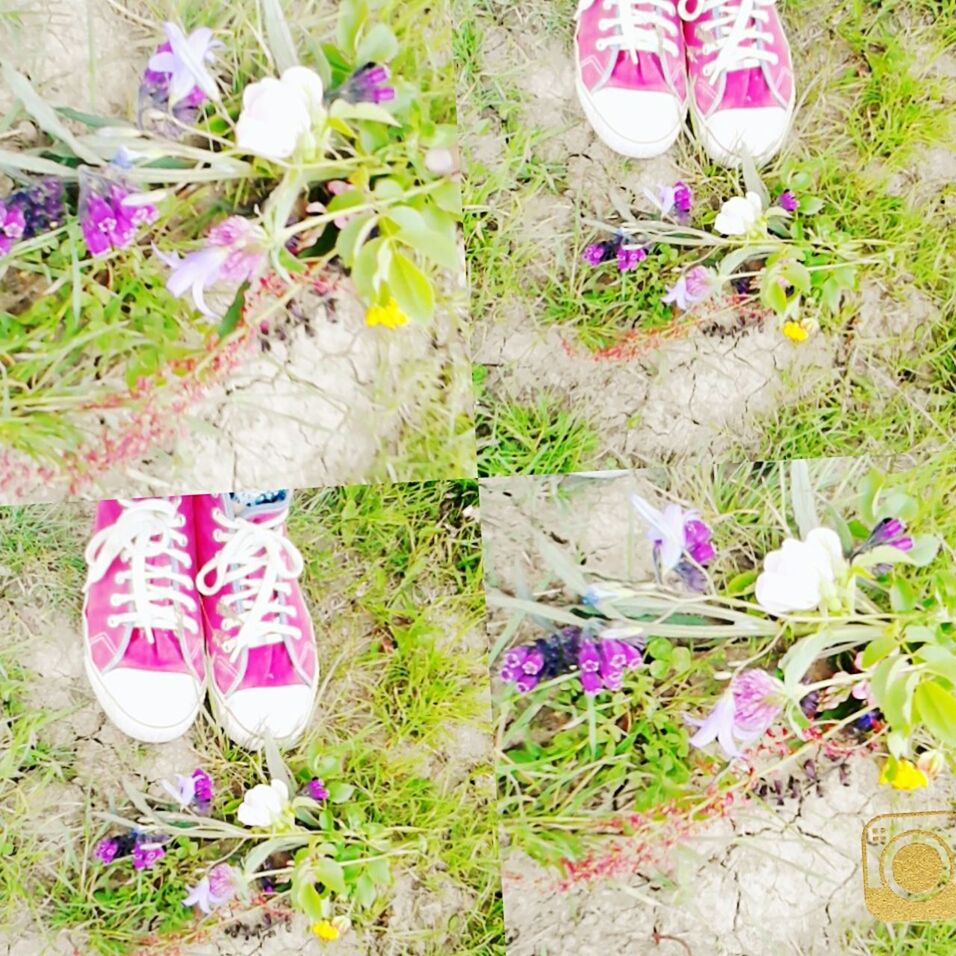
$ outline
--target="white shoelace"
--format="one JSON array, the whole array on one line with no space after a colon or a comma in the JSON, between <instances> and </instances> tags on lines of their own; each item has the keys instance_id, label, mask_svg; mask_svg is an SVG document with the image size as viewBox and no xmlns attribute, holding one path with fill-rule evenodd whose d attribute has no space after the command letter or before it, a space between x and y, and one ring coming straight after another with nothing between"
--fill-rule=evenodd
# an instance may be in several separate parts
<instances>
[{"instance_id":1,"label":"white shoelace","mask_svg":"<svg viewBox=\"0 0 956 956\"><path fill-rule=\"evenodd\" d=\"M178 511L179 498L173 499L119 500L123 510L115 523L100 530L91 539L85 551L85 558L89 568L85 591L103 578L117 557L129 566L113 575L117 590L110 596L110 606L124 609L108 616L107 623L111 628L126 625L141 628L150 644L154 643L153 630L179 631L180 626L195 634L199 629L195 619L183 612L196 613L196 600L187 592L192 588L190 575L172 569L173 561L187 571L193 562L185 549L188 538L182 530L186 518Z\"/></svg>"},{"instance_id":2,"label":"white shoelace","mask_svg":"<svg viewBox=\"0 0 956 956\"><path fill-rule=\"evenodd\" d=\"M275 529L283 523L286 516L282 513L258 523L239 518L230 518L216 508L212 514L218 526L212 537L223 545L215 557L206 563L197 574L196 583L201 593L211 595L227 587L219 602L229 611L223 618L223 628L236 633L220 645L234 663L244 649L280 643L286 638L299 639L303 635L300 628L279 619L296 616L296 609L286 601L292 590L290 581L298 578L303 568L302 556L293 543ZM206 579L214 573L212 581Z\"/></svg>"},{"instance_id":3,"label":"white shoelace","mask_svg":"<svg viewBox=\"0 0 956 956\"><path fill-rule=\"evenodd\" d=\"M764 29L770 17L768 8L774 6L776 0L698 0L697 5L691 10L689 0L679 0L678 11L682 19L691 22L712 11L716 13L712 19L700 25L700 30L712 34L701 50L706 55L717 52L717 57L702 69L712 86L727 71L760 66L762 62L774 65L779 61L776 53L758 46L760 42L771 43L774 34Z\"/></svg>"},{"instance_id":4,"label":"white shoelace","mask_svg":"<svg viewBox=\"0 0 956 956\"><path fill-rule=\"evenodd\" d=\"M674 39L678 34L678 26L674 23L676 8L673 0L602 0L602 10L616 13L614 17L602 18L599 22L599 30L610 35L603 36L595 42L598 50L613 48L616 52L628 54L635 63L639 50L661 55L662 49L672 56L678 55L678 46Z\"/></svg>"}]
</instances>

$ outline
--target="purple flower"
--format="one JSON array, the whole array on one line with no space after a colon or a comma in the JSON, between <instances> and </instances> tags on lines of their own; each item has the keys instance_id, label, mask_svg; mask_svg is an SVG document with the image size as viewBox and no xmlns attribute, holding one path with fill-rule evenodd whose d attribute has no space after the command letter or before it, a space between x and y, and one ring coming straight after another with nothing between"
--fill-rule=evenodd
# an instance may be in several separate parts
<instances>
[{"instance_id":1,"label":"purple flower","mask_svg":"<svg viewBox=\"0 0 956 956\"><path fill-rule=\"evenodd\" d=\"M582 257L584 261L592 265L599 265L616 257L621 244L620 240L608 240L591 244L586 247Z\"/></svg>"},{"instance_id":2,"label":"purple flower","mask_svg":"<svg viewBox=\"0 0 956 956\"><path fill-rule=\"evenodd\" d=\"M680 180L669 186L657 185L656 192L649 189L644 189L644 194L657 210L662 217L672 216L679 222L684 223L688 221L693 201L693 195L690 187Z\"/></svg>"},{"instance_id":3,"label":"purple flower","mask_svg":"<svg viewBox=\"0 0 956 956\"><path fill-rule=\"evenodd\" d=\"M145 841L136 843L132 850L133 863L134 869L141 870L150 868L156 863L165 856L165 849L161 841Z\"/></svg>"},{"instance_id":4,"label":"purple flower","mask_svg":"<svg viewBox=\"0 0 956 956\"><path fill-rule=\"evenodd\" d=\"M0 205L6 207L8 218L16 209L23 218L23 230L20 237L13 236L8 230L6 234L9 239L21 238L28 239L57 227L64 221L65 215L63 200L63 181L54 177L47 177L8 195ZM0 254L3 254L3 242L4 228L0 225ZM5 215L0 211L0 223L4 223ZM16 223L20 217L15 217L12 221ZM16 231L15 224L12 232Z\"/></svg>"},{"instance_id":5,"label":"purple flower","mask_svg":"<svg viewBox=\"0 0 956 956\"><path fill-rule=\"evenodd\" d=\"M799 208L799 201L795 195L789 190L784 190L778 197L776 201L776 205L788 212L793 213Z\"/></svg>"},{"instance_id":6,"label":"purple flower","mask_svg":"<svg viewBox=\"0 0 956 956\"><path fill-rule=\"evenodd\" d=\"M104 864L110 864L115 858L119 850L119 840L112 838L107 838L100 841L95 848L94 855L97 860Z\"/></svg>"},{"instance_id":7,"label":"purple flower","mask_svg":"<svg viewBox=\"0 0 956 956\"><path fill-rule=\"evenodd\" d=\"M88 249L95 258L104 255L115 249L125 248L132 243L139 226L155 221L158 213L152 204L141 200L138 194L115 172L104 175L82 166L79 173L79 213L82 232Z\"/></svg>"},{"instance_id":8,"label":"purple flower","mask_svg":"<svg viewBox=\"0 0 956 956\"><path fill-rule=\"evenodd\" d=\"M351 76L331 95L354 103L361 102L371 102L377 104L394 100L396 93L395 88L388 83L390 76L389 68L384 65L370 63L352 72Z\"/></svg>"},{"instance_id":9,"label":"purple flower","mask_svg":"<svg viewBox=\"0 0 956 956\"><path fill-rule=\"evenodd\" d=\"M696 266L682 276L678 280L670 289L662 301L666 304L676 304L681 311L686 311L708 299L717 289L717 280L713 271L703 266Z\"/></svg>"},{"instance_id":10,"label":"purple flower","mask_svg":"<svg viewBox=\"0 0 956 956\"><path fill-rule=\"evenodd\" d=\"M712 545L710 528L700 519L695 511L685 509L674 503L669 503L660 511L638 495L632 495L631 502L635 509L648 525L648 538L653 545L655 562L662 573L678 568L686 555L698 565L705 564L714 558L716 553Z\"/></svg>"},{"instance_id":11,"label":"purple flower","mask_svg":"<svg viewBox=\"0 0 956 956\"><path fill-rule=\"evenodd\" d=\"M22 210L16 206L7 206L0 200L0 255L6 255L10 250L15 242L24 236L26 221Z\"/></svg>"},{"instance_id":12,"label":"purple flower","mask_svg":"<svg viewBox=\"0 0 956 956\"><path fill-rule=\"evenodd\" d=\"M639 263L647 258L647 253L645 249L641 247L629 247L622 245L617 249L617 266L620 271L630 271L637 267Z\"/></svg>"},{"instance_id":13,"label":"purple flower","mask_svg":"<svg viewBox=\"0 0 956 956\"><path fill-rule=\"evenodd\" d=\"M307 790L309 795L312 799L321 802L329 798L329 792L322 779L318 778L312 778L307 785Z\"/></svg>"},{"instance_id":14,"label":"purple flower","mask_svg":"<svg viewBox=\"0 0 956 956\"><path fill-rule=\"evenodd\" d=\"M899 518L883 518L875 527L864 545L864 549L880 546L890 546L905 552L911 550L914 544L913 538L906 534L905 524Z\"/></svg>"},{"instance_id":15,"label":"purple flower","mask_svg":"<svg viewBox=\"0 0 956 956\"><path fill-rule=\"evenodd\" d=\"M236 871L228 864L222 863L213 867L207 876L200 880L194 887L190 888L188 895L183 900L183 905L188 906L198 905L201 911L207 915L211 913L212 909L225 903L235 895L238 888Z\"/></svg>"},{"instance_id":16,"label":"purple flower","mask_svg":"<svg viewBox=\"0 0 956 956\"><path fill-rule=\"evenodd\" d=\"M539 674L544 666L544 659L543 655L539 649L535 648L528 653L524 659L521 668L524 674L531 676Z\"/></svg>"},{"instance_id":17,"label":"purple flower","mask_svg":"<svg viewBox=\"0 0 956 956\"><path fill-rule=\"evenodd\" d=\"M172 270L166 284L167 289L178 298L189 292L197 309L208 317L217 317L217 313L210 309L205 300L207 290L220 287L233 293L241 284L254 276L263 267L266 256L266 237L260 226L239 216L231 216L210 230L205 247L189 253L185 257L155 249L156 253Z\"/></svg>"},{"instance_id":18,"label":"purple flower","mask_svg":"<svg viewBox=\"0 0 956 956\"><path fill-rule=\"evenodd\" d=\"M143 77L143 83L164 88L168 105L171 109L182 101L195 106L207 99L218 100L219 94L215 81L205 66L213 61L215 49L224 44L213 39L211 29L204 27L195 30L187 36L177 24L168 22L163 25L167 39L150 59Z\"/></svg>"},{"instance_id":19,"label":"purple flower","mask_svg":"<svg viewBox=\"0 0 956 956\"><path fill-rule=\"evenodd\" d=\"M188 778L180 774L175 774L176 782L175 786L163 779L162 786L176 801L184 809L195 803L204 813L212 802L213 790L211 778L203 769L197 768Z\"/></svg>"}]
</instances>

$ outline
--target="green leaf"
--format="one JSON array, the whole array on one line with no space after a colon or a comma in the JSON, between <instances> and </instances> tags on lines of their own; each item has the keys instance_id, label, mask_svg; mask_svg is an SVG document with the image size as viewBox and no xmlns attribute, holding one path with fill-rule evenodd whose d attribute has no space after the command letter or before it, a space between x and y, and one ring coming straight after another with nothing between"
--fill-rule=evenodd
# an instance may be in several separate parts
<instances>
[{"instance_id":1,"label":"green leaf","mask_svg":"<svg viewBox=\"0 0 956 956\"><path fill-rule=\"evenodd\" d=\"M737 596L751 591L760 572L760 569L754 568L737 574L732 577L726 586L725 590L728 596Z\"/></svg>"},{"instance_id":2,"label":"green leaf","mask_svg":"<svg viewBox=\"0 0 956 956\"><path fill-rule=\"evenodd\" d=\"M99 166L103 163L103 158L97 153L83 145L60 119L56 111L37 92L28 79L4 60L0 66L0 71L9 90L42 129L55 139L65 144L79 158L90 165Z\"/></svg>"},{"instance_id":3,"label":"green leaf","mask_svg":"<svg viewBox=\"0 0 956 956\"><path fill-rule=\"evenodd\" d=\"M343 52L354 58L358 35L368 18L369 10L367 0L341 0L339 7L339 13L336 32L337 43Z\"/></svg>"},{"instance_id":4,"label":"green leaf","mask_svg":"<svg viewBox=\"0 0 956 956\"><path fill-rule=\"evenodd\" d=\"M767 271L761 289L761 301L764 306L779 315L785 314L787 308L788 300L786 291L778 281L775 274Z\"/></svg>"},{"instance_id":5,"label":"green leaf","mask_svg":"<svg viewBox=\"0 0 956 956\"><path fill-rule=\"evenodd\" d=\"M653 639L647 644L646 653L655 660L662 661L666 661L670 659L674 649L672 643L666 638L658 637Z\"/></svg>"},{"instance_id":6,"label":"green leaf","mask_svg":"<svg viewBox=\"0 0 956 956\"><path fill-rule=\"evenodd\" d=\"M397 238L436 263L452 271L457 271L460 267L457 245L449 242L446 236L430 227L421 213L409 206L396 206L388 209L385 215L399 228Z\"/></svg>"},{"instance_id":7,"label":"green leaf","mask_svg":"<svg viewBox=\"0 0 956 956\"><path fill-rule=\"evenodd\" d=\"M916 712L920 719L937 738L951 746L956 746L956 697L952 690L947 690L936 681L923 680L916 688L913 697Z\"/></svg>"},{"instance_id":8,"label":"green leaf","mask_svg":"<svg viewBox=\"0 0 956 956\"><path fill-rule=\"evenodd\" d=\"M798 209L798 213L802 215L813 215L819 212L825 206L824 202L821 198L812 196L808 197L800 197Z\"/></svg>"},{"instance_id":9,"label":"green leaf","mask_svg":"<svg viewBox=\"0 0 956 956\"><path fill-rule=\"evenodd\" d=\"M906 555L907 561L917 567L923 567L929 565L936 557L941 546L941 539L934 535L916 535L913 540L913 547Z\"/></svg>"},{"instance_id":10,"label":"green leaf","mask_svg":"<svg viewBox=\"0 0 956 956\"><path fill-rule=\"evenodd\" d=\"M376 23L369 29L360 42L356 51L355 60L357 64L375 63L384 64L393 59L398 52L399 48L398 40L392 30L383 23Z\"/></svg>"},{"instance_id":11,"label":"green leaf","mask_svg":"<svg viewBox=\"0 0 956 956\"><path fill-rule=\"evenodd\" d=\"M791 462L790 470L791 484L791 499L794 516L801 538L805 538L810 531L819 526L819 519L816 511L814 490L811 482L808 462L802 459L798 459Z\"/></svg>"},{"instance_id":12,"label":"green leaf","mask_svg":"<svg viewBox=\"0 0 956 956\"><path fill-rule=\"evenodd\" d=\"M333 859L325 857L318 860L314 865L314 872L318 880L336 894L346 894L344 871L341 865Z\"/></svg>"},{"instance_id":13,"label":"green leaf","mask_svg":"<svg viewBox=\"0 0 956 956\"><path fill-rule=\"evenodd\" d=\"M363 873L356 882L354 890L354 898L360 907L367 908L371 907L375 903L377 896L377 890L375 884L368 874Z\"/></svg>"},{"instance_id":14,"label":"green leaf","mask_svg":"<svg viewBox=\"0 0 956 956\"><path fill-rule=\"evenodd\" d=\"M299 907L311 921L317 921L324 918L324 911L322 901L313 883L303 883L299 888L295 895L295 900Z\"/></svg>"},{"instance_id":15,"label":"green leaf","mask_svg":"<svg viewBox=\"0 0 956 956\"><path fill-rule=\"evenodd\" d=\"M249 282L245 280L239 288L234 299L222 319L218 331L219 338L223 338L230 334L237 326L241 318L245 304L245 294L249 287Z\"/></svg>"},{"instance_id":16,"label":"green leaf","mask_svg":"<svg viewBox=\"0 0 956 956\"><path fill-rule=\"evenodd\" d=\"M908 581L904 579L896 579L892 584L890 588L890 594L891 606L894 611L906 613L913 610L916 604L916 595L915 591Z\"/></svg>"},{"instance_id":17,"label":"green leaf","mask_svg":"<svg viewBox=\"0 0 956 956\"><path fill-rule=\"evenodd\" d=\"M354 285L360 296L367 300L372 297L377 286L379 267L379 252L387 245L385 239L381 237L377 237L364 243L356 255L352 266L351 277Z\"/></svg>"},{"instance_id":18,"label":"green leaf","mask_svg":"<svg viewBox=\"0 0 956 956\"><path fill-rule=\"evenodd\" d=\"M277 72L281 73L290 67L298 65L299 61L292 38L288 23L283 13L279 0L261 0L263 17L265 25L269 48L276 65Z\"/></svg>"},{"instance_id":19,"label":"green leaf","mask_svg":"<svg viewBox=\"0 0 956 956\"><path fill-rule=\"evenodd\" d=\"M377 218L371 214L357 214L349 219L339 232L336 240L335 251L341 257L346 267L351 268L354 264L357 253L364 237L368 235L373 227L373 220L377 222Z\"/></svg>"},{"instance_id":20,"label":"green leaf","mask_svg":"<svg viewBox=\"0 0 956 956\"><path fill-rule=\"evenodd\" d=\"M343 99L336 99L332 104L328 113L334 118L349 120L369 121L394 126L402 125L388 110L377 104L368 102L351 103Z\"/></svg>"},{"instance_id":21,"label":"green leaf","mask_svg":"<svg viewBox=\"0 0 956 956\"><path fill-rule=\"evenodd\" d=\"M393 252L387 278L389 289L403 311L414 321L427 322L434 316L434 292L428 279L412 261L401 253Z\"/></svg>"},{"instance_id":22,"label":"green leaf","mask_svg":"<svg viewBox=\"0 0 956 956\"><path fill-rule=\"evenodd\" d=\"M350 799L355 791L354 785L343 782L333 782L327 786L329 793L329 799L332 803L339 804L344 802Z\"/></svg>"},{"instance_id":23,"label":"green leaf","mask_svg":"<svg viewBox=\"0 0 956 956\"><path fill-rule=\"evenodd\" d=\"M437 206L455 217L458 222L462 219L462 202L460 185L453 180L445 180L430 192L431 197Z\"/></svg>"},{"instance_id":24,"label":"green leaf","mask_svg":"<svg viewBox=\"0 0 956 956\"><path fill-rule=\"evenodd\" d=\"M864 650L862 656L862 664L864 669L868 669L886 658L897 646L897 641L892 635L886 634L879 637L870 642Z\"/></svg>"}]
</instances>

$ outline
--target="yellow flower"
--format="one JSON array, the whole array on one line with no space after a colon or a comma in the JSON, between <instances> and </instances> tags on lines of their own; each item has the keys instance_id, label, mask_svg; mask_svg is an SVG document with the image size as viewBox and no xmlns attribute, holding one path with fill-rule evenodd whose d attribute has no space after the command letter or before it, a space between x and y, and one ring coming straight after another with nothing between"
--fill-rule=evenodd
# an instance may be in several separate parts
<instances>
[{"instance_id":1,"label":"yellow flower","mask_svg":"<svg viewBox=\"0 0 956 956\"><path fill-rule=\"evenodd\" d=\"M800 343L806 341L809 334L807 330L804 326L797 322L791 320L785 322L782 328L782 332L787 338L796 343Z\"/></svg>"},{"instance_id":2,"label":"yellow flower","mask_svg":"<svg viewBox=\"0 0 956 956\"><path fill-rule=\"evenodd\" d=\"M319 938L324 941L333 941L339 938L339 931L332 923L327 920L322 920L312 924L312 932Z\"/></svg>"},{"instance_id":3,"label":"yellow flower","mask_svg":"<svg viewBox=\"0 0 956 956\"><path fill-rule=\"evenodd\" d=\"M366 315L366 323L369 327L380 325L393 329L403 326L408 322L408 316L402 311L394 298L390 298L386 306L374 305L368 308Z\"/></svg>"},{"instance_id":4,"label":"yellow flower","mask_svg":"<svg viewBox=\"0 0 956 956\"><path fill-rule=\"evenodd\" d=\"M891 784L894 788L904 790L913 790L928 786L929 781L927 775L908 759L900 759L897 763L895 775L890 776L890 769L892 761L888 761L883 765L880 776L880 784Z\"/></svg>"}]
</instances>

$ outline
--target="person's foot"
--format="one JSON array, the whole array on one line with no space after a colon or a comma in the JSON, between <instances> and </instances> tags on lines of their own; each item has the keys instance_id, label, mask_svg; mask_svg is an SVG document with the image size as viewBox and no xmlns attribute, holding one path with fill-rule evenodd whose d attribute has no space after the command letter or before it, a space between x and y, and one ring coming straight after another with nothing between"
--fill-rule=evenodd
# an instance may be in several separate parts
<instances>
[{"instance_id":1,"label":"person's foot","mask_svg":"<svg viewBox=\"0 0 956 956\"><path fill-rule=\"evenodd\" d=\"M280 744L289 744L303 732L311 716L316 694L318 663L313 628L297 580L302 570L302 557L285 532L290 496L285 490L260 494L199 495L194 500L199 570L196 581L201 596L206 629L206 647L210 668L210 689L214 711L229 737L243 747L260 748L267 733Z\"/></svg>"},{"instance_id":2,"label":"person's foot","mask_svg":"<svg viewBox=\"0 0 956 956\"><path fill-rule=\"evenodd\" d=\"M686 70L683 37L675 0L579 0L575 41L577 93L587 118L601 139L614 150L630 157L647 158L664 153L676 140L686 117Z\"/></svg>"},{"instance_id":3,"label":"person's foot","mask_svg":"<svg viewBox=\"0 0 956 956\"><path fill-rule=\"evenodd\" d=\"M746 151L758 164L768 162L781 147L790 128L795 104L795 88L790 48L773 0L680 0L679 11L683 19L690 93L690 112L695 131L708 155L723 165L739 166Z\"/></svg>"},{"instance_id":4,"label":"person's foot","mask_svg":"<svg viewBox=\"0 0 956 956\"><path fill-rule=\"evenodd\" d=\"M183 735L195 720L204 698L205 673L201 614L193 577L196 557L192 529L192 503L190 497L106 500L98 503L92 537L84 554L88 567L83 614L86 670L95 695L111 721L129 736L150 743L166 742Z\"/></svg>"}]
</instances>

